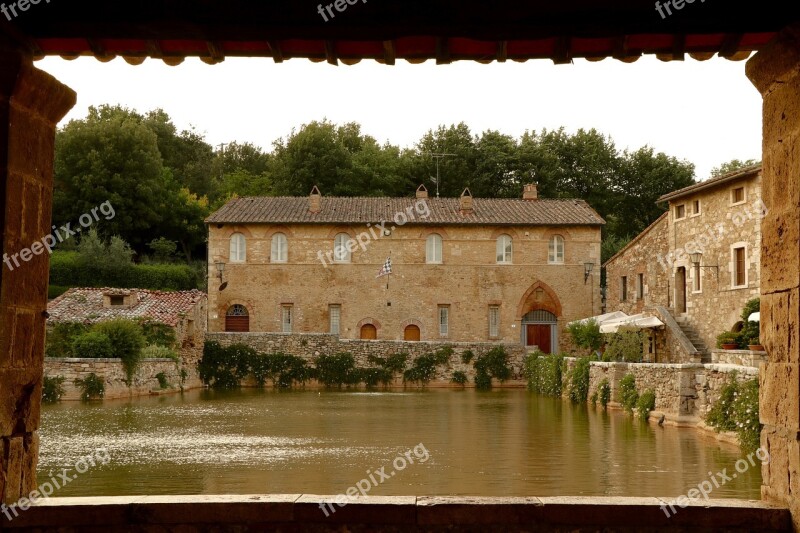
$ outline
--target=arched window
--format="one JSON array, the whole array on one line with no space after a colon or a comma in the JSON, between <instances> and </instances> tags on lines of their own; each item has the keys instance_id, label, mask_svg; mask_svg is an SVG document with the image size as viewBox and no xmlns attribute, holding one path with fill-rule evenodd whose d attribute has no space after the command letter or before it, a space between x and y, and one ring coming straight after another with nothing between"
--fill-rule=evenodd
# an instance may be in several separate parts
<instances>
[{"instance_id":1,"label":"arched window","mask_svg":"<svg viewBox=\"0 0 800 533\"><path fill-rule=\"evenodd\" d=\"M512 237L506 234L498 236L496 248L497 263L512 263Z\"/></svg>"},{"instance_id":2,"label":"arched window","mask_svg":"<svg viewBox=\"0 0 800 533\"><path fill-rule=\"evenodd\" d=\"M287 262L288 254L288 247L286 235L282 233L277 233L272 236L271 253L271 262L276 263L283 263Z\"/></svg>"},{"instance_id":3,"label":"arched window","mask_svg":"<svg viewBox=\"0 0 800 533\"><path fill-rule=\"evenodd\" d=\"M555 264L564 264L564 240L562 236L558 235L555 235L550 238L549 244L548 263Z\"/></svg>"},{"instance_id":4,"label":"arched window","mask_svg":"<svg viewBox=\"0 0 800 533\"><path fill-rule=\"evenodd\" d=\"M351 260L351 254L348 248L348 244L350 240L350 236L345 233L340 233L335 236L334 243L334 262L341 263L349 263Z\"/></svg>"},{"instance_id":5,"label":"arched window","mask_svg":"<svg viewBox=\"0 0 800 533\"><path fill-rule=\"evenodd\" d=\"M240 304L236 304L228 308L225 319L225 332L249 332L249 313L245 306Z\"/></svg>"},{"instance_id":6,"label":"arched window","mask_svg":"<svg viewBox=\"0 0 800 533\"><path fill-rule=\"evenodd\" d=\"M239 263L245 262L246 258L246 243L245 236L240 233L235 233L231 235L230 242L230 248L229 261Z\"/></svg>"},{"instance_id":7,"label":"arched window","mask_svg":"<svg viewBox=\"0 0 800 533\"><path fill-rule=\"evenodd\" d=\"M429 234L426 241L426 263L437 264L442 263L442 237L438 234Z\"/></svg>"}]
</instances>

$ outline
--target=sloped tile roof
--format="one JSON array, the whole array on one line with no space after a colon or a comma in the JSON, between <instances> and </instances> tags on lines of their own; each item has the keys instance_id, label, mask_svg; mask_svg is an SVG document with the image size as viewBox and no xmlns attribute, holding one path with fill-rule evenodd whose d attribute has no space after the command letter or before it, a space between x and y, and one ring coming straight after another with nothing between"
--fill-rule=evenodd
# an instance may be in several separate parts
<instances>
[{"instance_id":1,"label":"sloped tile roof","mask_svg":"<svg viewBox=\"0 0 800 533\"><path fill-rule=\"evenodd\" d=\"M724 174L710 178L705 180L661 196L657 201L657 203L674 200L694 193L703 190L741 179L751 177L758 174L762 169L762 163L750 166Z\"/></svg>"},{"instance_id":2,"label":"sloped tile roof","mask_svg":"<svg viewBox=\"0 0 800 533\"><path fill-rule=\"evenodd\" d=\"M309 210L309 197L246 197L233 199L207 218L205 222L212 224L362 224L393 220L397 213L406 213L409 208L414 214L414 220L409 220L407 224L439 225L601 225L606 222L584 200L566 199L540 199L531 201L520 199L491 199L473 198L473 212L464 215L460 210L459 198L425 198L430 214L424 219L425 209L421 207L417 210L413 207L422 199L412 198L369 197L328 197L322 196L320 200L320 211L314 214Z\"/></svg>"},{"instance_id":3,"label":"sloped tile roof","mask_svg":"<svg viewBox=\"0 0 800 533\"><path fill-rule=\"evenodd\" d=\"M181 313L189 313L196 304L206 298L206 294L198 290L169 292L133 289L95 288L72 288L48 303L49 322L80 322L88 324L119 318L133 319L138 318L147 318L173 326L177 326ZM103 295L109 292L113 294L126 294L136 292L139 301L131 307L121 307L107 308L103 306Z\"/></svg>"}]
</instances>

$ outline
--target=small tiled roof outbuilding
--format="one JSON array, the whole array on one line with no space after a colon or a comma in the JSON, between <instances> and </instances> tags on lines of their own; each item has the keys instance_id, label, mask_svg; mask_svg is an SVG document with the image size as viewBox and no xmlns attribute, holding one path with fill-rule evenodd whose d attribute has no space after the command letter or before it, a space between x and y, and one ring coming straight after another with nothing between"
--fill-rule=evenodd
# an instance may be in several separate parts
<instances>
[{"instance_id":1,"label":"small tiled roof outbuilding","mask_svg":"<svg viewBox=\"0 0 800 533\"><path fill-rule=\"evenodd\" d=\"M308 197L250 197L234 198L205 220L210 224L362 224L393 220L396 214L405 213L422 200L417 198L377 197L329 197L321 196L318 212L311 212ZM418 211L414 211L415 219L407 221L407 225L534 225L557 226L600 225L605 223L602 217L583 200L571 199L539 199L532 201L521 199L495 199L473 198L471 213L462 212L459 198L424 198L431 214L423 219Z\"/></svg>"},{"instance_id":2,"label":"small tiled roof outbuilding","mask_svg":"<svg viewBox=\"0 0 800 533\"><path fill-rule=\"evenodd\" d=\"M206 294L198 290L169 292L138 289L92 288L72 288L48 303L48 323L69 322L95 323L119 318L132 319L142 318L161 322L175 327L183 314L188 313L200 302L206 298ZM108 293L116 295L135 293L137 297L136 303L128 307L104 307L104 294Z\"/></svg>"}]
</instances>

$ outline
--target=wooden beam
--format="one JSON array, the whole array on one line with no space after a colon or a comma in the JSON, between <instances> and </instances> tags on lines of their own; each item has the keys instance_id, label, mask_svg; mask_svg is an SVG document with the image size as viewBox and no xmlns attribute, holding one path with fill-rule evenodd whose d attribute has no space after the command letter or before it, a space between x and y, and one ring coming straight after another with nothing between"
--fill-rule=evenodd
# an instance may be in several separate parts
<instances>
[{"instance_id":1,"label":"wooden beam","mask_svg":"<svg viewBox=\"0 0 800 533\"><path fill-rule=\"evenodd\" d=\"M733 58L739 51L739 47L743 36L742 32L737 34L726 34L724 38L718 54L720 57L727 58Z\"/></svg>"},{"instance_id":2,"label":"wooden beam","mask_svg":"<svg viewBox=\"0 0 800 533\"><path fill-rule=\"evenodd\" d=\"M673 36L672 60L683 61L685 57L686 36L683 34L677 34Z\"/></svg>"},{"instance_id":3,"label":"wooden beam","mask_svg":"<svg viewBox=\"0 0 800 533\"><path fill-rule=\"evenodd\" d=\"M572 62L571 51L571 36L561 36L556 39L552 60L553 60L554 64L569 64Z\"/></svg>"},{"instance_id":4,"label":"wooden beam","mask_svg":"<svg viewBox=\"0 0 800 533\"><path fill-rule=\"evenodd\" d=\"M393 40L384 40L383 43L384 57L384 61L386 65L396 65L396 51L395 44Z\"/></svg>"},{"instance_id":5,"label":"wooden beam","mask_svg":"<svg viewBox=\"0 0 800 533\"><path fill-rule=\"evenodd\" d=\"M276 63L283 63L284 59L282 51L280 44L278 40L268 40L267 42L271 50L273 61Z\"/></svg>"},{"instance_id":6,"label":"wooden beam","mask_svg":"<svg viewBox=\"0 0 800 533\"><path fill-rule=\"evenodd\" d=\"M92 52L96 59L102 62L107 62L113 60L115 57L115 55L108 55L106 50L104 46L97 40L90 37L87 41Z\"/></svg>"},{"instance_id":7,"label":"wooden beam","mask_svg":"<svg viewBox=\"0 0 800 533\"><path fill-rule=\"evenodd\" d=\"M450 64L451 62L450 52L449 45L449 39L445 37L437 37L436 42L436 65Z\"/></svg>"},{"instance_id":8,"label":"wooden beam","mask_svg":"<svg viewBox=\"0 0 800 533\"><path fill-rule=\"evenodd\" d=\"M501 63L506 62L508 57L508 40L497 41L496 60Z\"/></svg>"},{"instance_id":9,"label":"wooden beam","mask_svg":"<svg viewBox=\"0 0 800 533\"><path fill-rule=\"evenodd\" d=\"M163 52L157 40L146 40L146 45L147 53L150 57L155 58L163 58Z\"/></svg>"},{"instance_id":10,"label":"wooden beam","mask_svg":"<svg viewBox=\"0 0 800 533\"><path fill-rule=\"evenodd\" d=\"M336 54L334 41L330 40L325 40L325 53L327 62L335 66L338 66L338 60Z\"/></svg>"},{"instance_id":11,"label":"wooden beam","mask_svg":"<svg viewBox=\"0 0 800 533\"><path fill-rule=\"evenodd\" d=\"M206 45L209 52L209 56L205 57L200 57L202 61L208 64L216 64L224 61L225 57L221 44L217 41L206 41Z\"/></svg>"}]
</instances>

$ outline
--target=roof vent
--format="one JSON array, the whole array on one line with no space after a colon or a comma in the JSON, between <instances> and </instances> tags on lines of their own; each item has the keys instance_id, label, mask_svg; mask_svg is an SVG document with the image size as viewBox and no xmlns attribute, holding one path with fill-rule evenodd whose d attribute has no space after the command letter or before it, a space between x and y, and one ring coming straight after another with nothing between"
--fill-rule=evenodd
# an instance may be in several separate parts
<instances>
[{"instance_id":1,"label":"roof vent","mask_svg":"<svg viewBox=\"0 0 800 533\"><path fill-rule=\"evenodd\" d=\"M536 183L533 183L524 185L523 194L523 199L527 201L531 201L538 200L538 187Z\"/></svg>"},{"instance_id":2,"label":"roof vent","mask_svg":"<svg viewBox=\"0 0 800 533\"><path fill-rule=\"evenodd\" d=\"M473 198L469 188L465 188L461 195L460 200L460 210L462 214L471 214L473 210Z\"/></svg>"},{"instance_id":3,"label":"roof vent","mask_svg":"<svg viewBox=\"0 0 800 533\"><path fill-rule=\"evenodd\" d=\"M428 191L424 184L421 184L416 191L416 198L428 198Z\"/></svg>"},{"instance_id":4,"label":"roof vent","mask_svg":"<svg viewBox=\"0 0 800 533\"><path fill-rule=\"evenodd\" d=\"M321 210L321 193L316 184L312 189L309 198L309 211L313 214L319 213Z\"/></svg>"}]
</instances>

